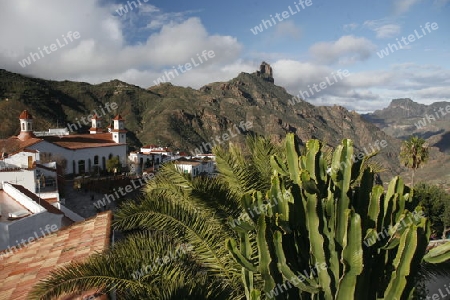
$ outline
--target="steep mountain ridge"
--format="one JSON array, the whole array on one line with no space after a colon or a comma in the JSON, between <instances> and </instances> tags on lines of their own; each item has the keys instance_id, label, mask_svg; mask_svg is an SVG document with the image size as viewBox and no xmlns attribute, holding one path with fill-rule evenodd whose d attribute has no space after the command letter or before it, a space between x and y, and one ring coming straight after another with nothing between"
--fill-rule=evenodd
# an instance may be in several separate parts
<instances>
[{"instance_id":1,"label":"steep mountain ridge","mask_svg":"<svg viewBox=\"0 0 450 300\"><path fill-rule=\"evenodd\" d=\"M377 141L387 140L387 147L382 149L377 159L384 165L390 175L397 175L401 170L398 160L399 141L389 136L355 112L351 112L340 106L316 106L304 101L289 106L288 101L293 97L282 87L275 85L271 76L257 72L252 74L240 73L237 77L226 82L216 82L208 84L197 90L165 83L145 89L116 80L95 85L79 82L63 81L59 82L32 78L0 70L0 109L12 112L4 117L0 133L4 137L18 133L17 117L21 109L28 108L35 117L37 122L35 130L45 130L56 125L74 122L83 116L87 117L93 110L103 106L107 102L116 102L118 106L117 110L104 117L107 122L116 113L120 113L126 119L126 126L130 131L131 145L136 147L147 143L167 145L174 149L192 151L217 135L221 135L242 122L252 122L252 127L249 132L267 136L274 140L282 140L287 132L294 132L303 141L313 138L318 138L330 146L336 146L344 138L352 139L357 149L362 152L364 148L369 149ZM235 136L231 141L235 143L243 142L245 134ZM89 124L82 129L89 128Z\"/></svg>"}]
</instances>

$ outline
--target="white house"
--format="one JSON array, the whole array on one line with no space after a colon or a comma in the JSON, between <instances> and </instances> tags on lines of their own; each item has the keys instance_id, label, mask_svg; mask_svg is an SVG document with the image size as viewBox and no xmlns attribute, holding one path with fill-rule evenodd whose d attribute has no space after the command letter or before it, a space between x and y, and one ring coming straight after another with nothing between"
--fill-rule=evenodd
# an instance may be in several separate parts
<instances>
[{"instance_id":1,"label":"white house","mask_svg":"<svg viewBox=\"0 0 450 300\"><path fill-rule=\"evenodd\" d=\"M56 162L40 163L40 152L36 150L24 150L19 152L8 155L4 153L0 159L0 190L3 190L5 183L13 184L25 189L40 199L45 200L56 207L60 209L70 218L77 221L81 218L61 205L58 184L58 176L60 176ZM2 208L0 204L0 213Z\"/></svg>"},{"instance_id":2,"label":"white house","mask_svg":"<svg viewBox=\"0 0 450 300\"><path fill-rule=\"evenodd\" d=\"M65 170L67 174L78 174L90 171L96 166L103 170L106 169L106 161L113 157L119 157L123 167L126 166L126 154L127 150L126 141L126 131L123 118L119 115L115 116L113 127L110 132L105 133L101 127L101 120L95 115L92 119L92 127L89 134L82 134L36 137L33 132L33 116L25 109L19 117L21 129L20 134L16 137L11 137L5 140L1 140L0 144L6 151L13 152L26 150L31 151L35 150L40 152L41 157L45 156L52 160L58 160L65 161Z\"/></svg>"},{"instance_id":3,"label":"white house","mask_svg":"<svg viewBox=\"0 0 450 300\"><path fill-rule=\"evenodd\" d=\"M168 156L173 156L173 152L167 147L162 147L154 145L146 145L140 149L140 153L141 152L145 154L158 154Z\"/></svg>"},{"instance_id":4,"label":"white house","mask_svg":"<svg viewBox=\"0 0 450 300\"><path fill-rule=\"evenodd\" d=\"M150 168L150 167L157 168L163 162L163 158L162 154L156 153L130 152L128 158L131 165L131 172L134 173L139 174L141 173L143 169Z\"/></svg>"},{"instance_id":5,"label":"white house","mask_svg":"<svg viewBox=\"0 0 450 300\"><path fill-rule=\"evenodd\" d=\"M4 182L0 191L0 251L9 247L14 247L24 241L28 243L44 235L44 228L52 227L54 232L64 226L69 225L74 222L65 216L63 212L46 201L40 198L22 186Z\"/></svg>"},{"instance_id":6,"label":"white house","mask_svg":"<svg viewBox=\"0 0 450 300\"><path fill-rule=\"evenodd\" d=\"M216 169L214 161L208 160L210 161L190 159L192 160L180 160L174 161L174 163L175 167L185 173L189 174L193 177L195 177L201 175L205 175L213 173Z\"/></svg>"},{"instance_id":7,"label":"white house","mask_svg":"<svg viewBox=\"0 0 450 300\"><path fill-rule=\"evenodd\" d=\"M202 159L209 159L215 161L215 157L216 158L214 154L197 154L193 157L195 158Z\"/></svg>"}]
</instances>

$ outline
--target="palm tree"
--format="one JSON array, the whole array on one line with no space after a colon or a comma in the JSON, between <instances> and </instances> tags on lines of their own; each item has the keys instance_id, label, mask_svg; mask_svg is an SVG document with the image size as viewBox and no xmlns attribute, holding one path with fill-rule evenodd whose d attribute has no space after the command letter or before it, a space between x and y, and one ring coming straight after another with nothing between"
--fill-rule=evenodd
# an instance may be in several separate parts
<instances>
[{"instance_id":1,"label":"palm tree","mask_svg":"<svg viewBox=\"0 0 450 300\"><path fill-rule=\"evenodd\" d=\"M126 201L114 216L113 229L122 231L127 238L116 244L107 252L91 256L87 262L70 264L66 267L58 269L35 287L32 295L33 299L53 299L57 296L97 288L102 293L114 292L122 299L244 299L244 288L241 278L241 269L225 246L225 239L238 237L230 221L237 219L244 213L241 203L241 196L248 192L257 190L266 191L270 188L271 172L269 158L276 153L281 157L281 148L260 137L252 137L247 140L247 148L243 151L235 145L230 145L228 150L221 148L214 149L219 173L218 178L194 178L182 173L172 164L164 165L156 177L148 183L142 196L138 201ZM169 260L166 264L154 266L156 259L173 255L182 244L189 245L190 252ZM256 253L255 247L251 251Z\"/></svg>"},{"instance_id":2,"label":"palm tree","mask_svg":"<svg viewBox=\"0 0 450 300\"><path fill-rule=\"evenodd\" d=\"M425 140L416 136L413 136L408 139L404 141L401 147L400 156L400 160L403 165L407 167L412 169L412 173L411 180L412 181L411 186L414 187L414 178L416 169L420 168L423 164L427 162L429 155L429 149L427 145Z\"/></svg>"},{"instance_id":3,"label":"palm tree","mask_svg":"<svg viewBox=\"0 0 450 300\"><path fill-rule=\"evenodd\" d=\"M221 148L214 148L219 174L217 178L192 178L178 171L174 165L165 165L154 179L148 183L142 196L138 201L129 201L124 203L116 214L113 224L114 229L123 231L126 238L112 246L109 251L91 256L87 262L70 264L53 272L36 286L30 299L53 299L58 296L96 288L101 293L113 292L121 299L244 299L247 290L243 282L250 278L237 263L225 246L225 239L232 238L237 240L241 237L229 222L240 217L245 212L240 201L245 201L245 194L259 191L263 196L271 188L272 167L280 162L280 167L286 163L286 157L280 146L275 145L264 138L255 137L247 139L247 147L243 149L231 144L228 150ZM256 249L255 234L250 233L250 246L245 256L255 258L257 253ZM264 284L260 274L255 272L253 285L257 289ZM180 251L183 245L188 245L188 250ZM247 226L243 221L240 228ZM279 161L273 159L275 153Z\"/></svg>"},{"instance_id":4,"label":"palm tree","mask_svg":"<svg viewBox=\"0 0 450 300\"><path fill-rule=\"evenodd\" d=\"M51 275L36 285L29 299L55 299L62 295L75 293L96 288L101 295L114 290L119 299L181 299L193 299L197 297L208 299L205 291L201 290L202 284L207 284L208 279L197 272L197 267L190 251L180 251L180 243L175 238L163 233L144 231L131 234L124 240L114 245L112 249L104 253L92 255L85 263L72 263L51 273ZM160 257L168 256L170 260L160 263Z\"/></svg>"}]
</instances>

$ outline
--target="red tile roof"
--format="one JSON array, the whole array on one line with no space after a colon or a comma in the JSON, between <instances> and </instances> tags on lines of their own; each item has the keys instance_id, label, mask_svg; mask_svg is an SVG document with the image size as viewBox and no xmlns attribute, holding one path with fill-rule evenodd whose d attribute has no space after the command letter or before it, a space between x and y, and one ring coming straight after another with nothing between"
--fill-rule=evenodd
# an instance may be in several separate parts
<instances>
[{"instance_id":1,"label":"red tile roof","mask_svg":"<svg viewBox=\"0 0 450 300\"><path fill-rule=\"evenodd\" d=\"M41 138L46 141L54 144L61 147L73 150L80 149L88 148L103 147L114 146L119 145L112 140L112 133L99 133L97 134L89 134L69 135L60 137L56 136L45 136Z\"/></svg>"},{"instance_id":2,"label":"red tile roof","mask_svg":"<svg viewBox=\"0 0 450 300\"><path fill-rule=\"evenodd\" d=\"M124 120L120 114L119 114L112 120Z\"/></svg>"},{"instance_id":3,"label":"red tile roof","mask_svg":"<svg viewBox=\"0 0 450 300\"><path fill-rule=\"evenodd\" d=\"M11 137L7 139L0 140L0 149L5 149L4 151L7 153L16 153L21 151L28 147L43 141L49 142L63 148L74 150L78 149L89 148L113 146L120 145L113 141L111 133L98 133L96 134L83 134L60 136L43 136L39 138L30 138L25 140L21 140L16 137Z\"/></svg>"},{"instance_id":4,"label":"red tile roof","mask_svg":"<svg viewBox=\"0 0 450 300\"><path fill-rule=\"evenodd\" d=\"M7 139L0 140L0 149L4 149L3 151L9 154L14 154L19 152L25 149L26 148L43 141L42 139L38 138L30 138L25 140L21 140L14 136Z\"/></svg>"},{"instance_id":5,"label":"red tile roof","mask_svg":"<svg viewBox=\"0 0 450 300\"><path fill-rule=\"evenodd\" d=\"M51 271L68 263L75 261L82 261L88 258L92 254L106 250L109 246L110 242L112 211L102 213L98 214L94 217L77 223L34 241L17 250L14 254L0 259L0 299L5 300L12 299L17 300L28 299L28 294L31 290L33 286L46 277ZM78 295L68 296L59 299L83 299ZM83 293L83 295L94 294L92 293Z\"/></svg>"},{"instance_id":6,"label":"red tile roof","mask_svg":"<svg viewBox=\"0 0 450 300\"><path fill-rule=\"evenodd\" d=\"M19 117L19 119L33 119L32 115L26 110L22 111L22 112Z\"/></svg>"}]
</instances>

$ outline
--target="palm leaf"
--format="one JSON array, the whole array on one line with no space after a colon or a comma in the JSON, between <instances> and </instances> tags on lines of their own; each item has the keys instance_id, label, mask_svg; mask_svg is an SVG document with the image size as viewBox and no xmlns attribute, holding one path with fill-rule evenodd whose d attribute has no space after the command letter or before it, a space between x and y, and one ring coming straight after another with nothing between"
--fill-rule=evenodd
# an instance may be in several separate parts
<instances>
[{"instance_id":1,"label":"palm leaf","mask_svg":"<svg viewBox=\"0 0 450 300\"><path fill-rule=\"evenodd\" d=\"M54 299L63 295L95 289L102 293L115 292L120 299L171 299L172 294L200 294L202 287L207 288L207 281L198 276L199 266L191 255L186 251L179 251L180 241L161 233L140 232L129 236L123 241L118 243L105 253L93 255L84 263L74 262L55 270L45 279L36 285L30 295L31 299ZM142 270L146 266L154 266L143 276L137 280L133 275ZM161 265L154 261L166 255L170 256L171 260Z\"/></svg>"}]
</instances>

